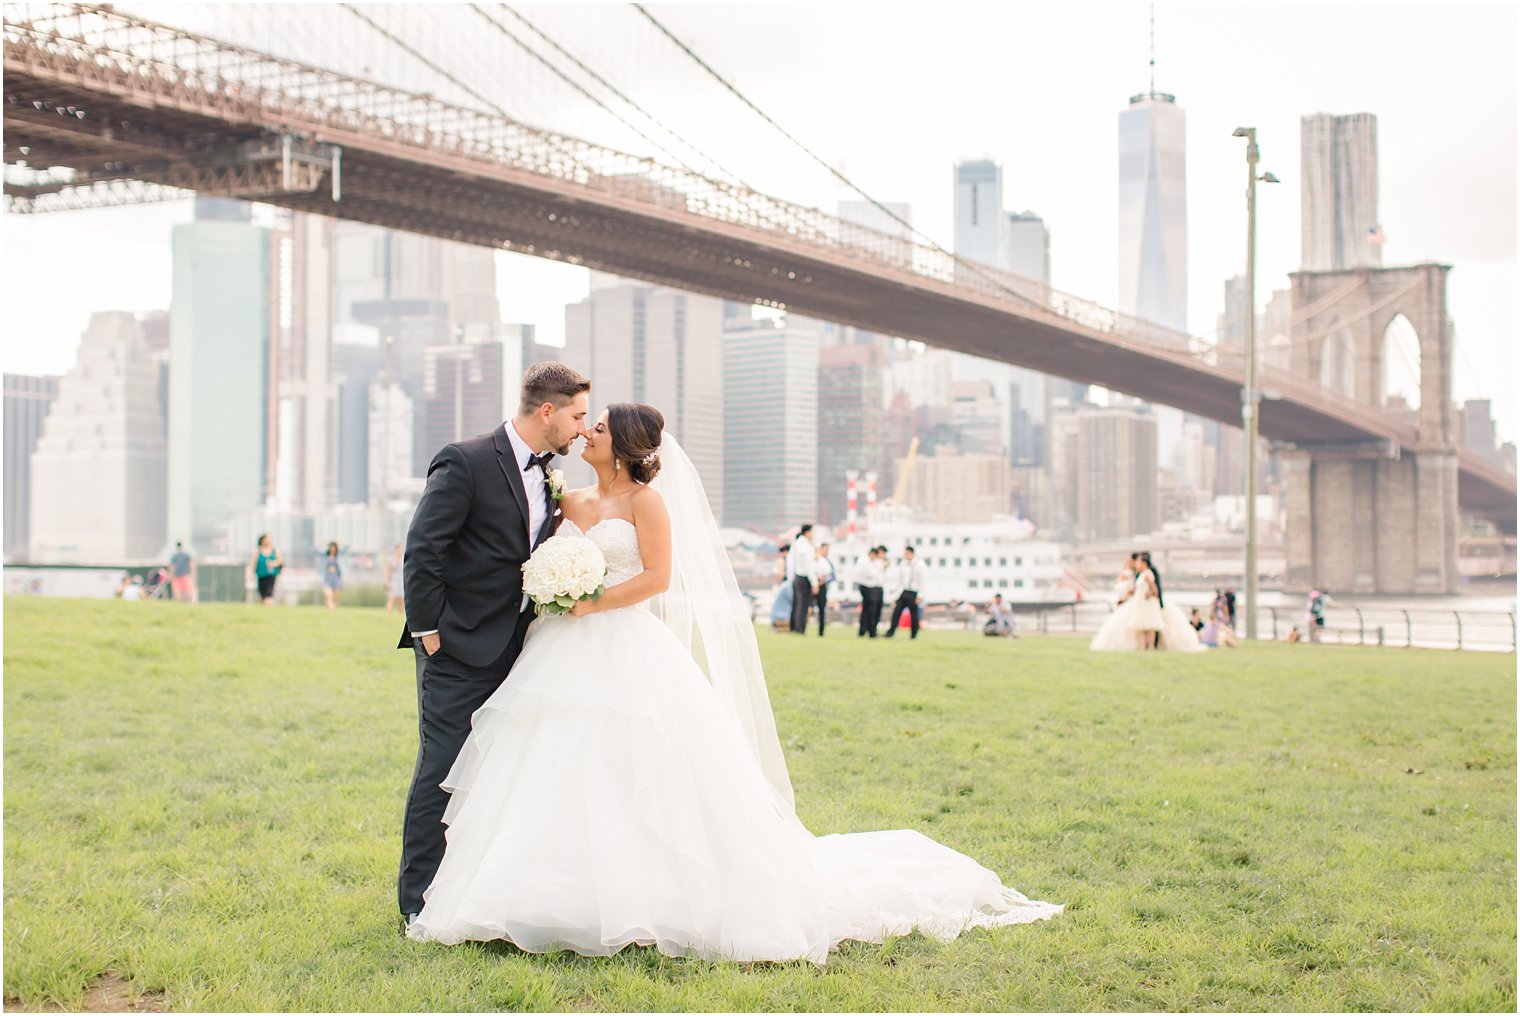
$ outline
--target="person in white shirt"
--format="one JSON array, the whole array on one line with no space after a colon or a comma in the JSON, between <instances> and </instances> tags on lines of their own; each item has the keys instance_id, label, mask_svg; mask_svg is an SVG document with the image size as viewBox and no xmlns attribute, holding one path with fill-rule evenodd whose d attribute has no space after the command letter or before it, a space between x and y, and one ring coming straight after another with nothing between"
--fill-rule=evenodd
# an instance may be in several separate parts
<instances>
[{"instance_id":1,"label":"person in white shirt","mask_svg":"<svg viewBox=\"0 0 1520 1016\"><path fill-rule=\"evenodd\" d=\"M803 524L800 529L797 538L793 541L787 562L787 569L792 578L793 596L790 631L805 636L810 608L812 604L816 587L815 578L815 562L816 552L810 537L812 524Z\"/></svg>"},{"instance_id":2,"label":"person in white shirt","mask_svg":"<svg viewBox=\"0 0 1520 1016\"><path fill-rule=\"evenodd\" d=\"M1001 593L996 593L992 602L987 605L989 619L984 627L984 634L991 636L1015 637L1013 614L1011 609L1004 599Z\"/></svg>"},{"instance_id":3,"label":"person in white shirt","mask_svg":"<svg viewBox=\"0 0 1520 1016\"><path fill-rule=\"evenodd\" d=\"M911 545L904 549L904 559L897 568L901 591L895 603L886 637L890 638L895 635L903 610L908 612L910 623L911 638L916 639L920 628L921 609L919 591L925 579L924 565L916 560L916 551Z\"/></svg>"},{"instance_id":4,"label":"person in white shirt","mask_svg":"<svg viewBox=\"0 0 1520 1016\"><path fill-rule=\"evenodd\" d=\"M829 544L823 543L818 546L815 561L815 595L819 621L819 637L823 636L825 627L828 592L829 587L837 578L837 572L833 563L829 556Z\"/></svg>"},{"instance_id":5,"label":"person in white shirt","mask_svg":"<svg viewBox=\"0 0 1520 1016\"><path fill-rule=\"evenodd\" d=\"M868 549L868 554L858 560L852 577L861 594L861 606L858 631L858 637L876 637L882 608L884 572L883 549L875 546Z\"/></svg>"}]
</instances>

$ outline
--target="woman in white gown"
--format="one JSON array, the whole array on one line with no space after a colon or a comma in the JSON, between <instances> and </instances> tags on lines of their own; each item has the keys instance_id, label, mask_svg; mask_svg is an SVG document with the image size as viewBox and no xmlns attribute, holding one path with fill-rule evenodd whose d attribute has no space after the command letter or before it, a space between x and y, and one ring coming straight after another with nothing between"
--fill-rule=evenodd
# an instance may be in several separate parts
<instances>
[{"instance_id":1,"label":"woman in white gown","mask_svg":"<svg viewBox=\"0 0 1520 1016\"><path fill-rule=\"evenodd\" d=\"M919 834L907 830L814 837L797 819L760 667L754 632L693 467L651 407L614 403L589 433L582 456L598 470L598 485L566 495L561 535L591 538L607 557L606 591L599 602L537 620L509 677L473 718L473 730L443 786L450 791L446 855L408 935L442 943L503 938L532 953L566 949L585 955L610 955L630 944L652 945L667 955L754 961L809 960L820 965L843 939L877 942L915 929L947 941L967 928L1033 922L1061 913L1062 906L1026 899L976 862Z\"/></svg>"},{"instance_id":2,"label":"woman in white gown","mask_svg":"<svg viewBox=\"0 0 1520 1016\"><path fill-rule=\"evenodd\" d=\"M1116 607L1101 625L1090 644L1091 649L1097 651L1133 651L1140 648L1138 640L1129 627L1129 603L1133 595L1135 583L1135 574L1128 562L1116 577L1113 590L1116 598Z\"/></svg>"},{"instance_id":3,"label":"woman in white gown","mask_svg":"<svg viewBox=\"0 0 1520 1016\"><path fill-rule=\"evenodd\" d=\"M1183 612L1175 606L1160 607L1155 584L1147 567L1142 567L1138 557L1132 556L1126 568L1116 580L1115 590L1118 602L1115 610L1102 624L1090 644L1091 649L1097 651L1138 651L1156 648L1168 651L1195 652L1205 648ZM1160 634L1159 645L1154 644L1158 630Z\"/></svg>"},{"instance_id":4,"label":"woman in white gown","mask_svg":"<svg viewBox=\"0 0 1520 1016\"><path fill-rule=\"evenodd\" d=\"M1154 648L1157 634L1164 627L1164 618L1158 600L1157 588L1148 569L1141 567L1137 555L1132 555L1125 568L1130 577L1126 580L1123 572L1115 582L1119 601L1115 610L1105 621L1090 644L1091 649L1099 651L1140 651Z\"/></svg>"}]
</instances>

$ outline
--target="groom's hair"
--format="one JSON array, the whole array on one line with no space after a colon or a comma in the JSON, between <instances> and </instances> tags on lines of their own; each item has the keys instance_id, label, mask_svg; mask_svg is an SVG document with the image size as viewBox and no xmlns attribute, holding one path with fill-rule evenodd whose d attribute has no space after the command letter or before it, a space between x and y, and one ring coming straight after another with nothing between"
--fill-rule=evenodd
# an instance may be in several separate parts
<instances>
[{"instance_id":1,"label":"groom's hair","mask_svg":"<svg viewBox=\"0 0 1520 1016\"><path fill-rule=\"evenodd\" d=\"M552 403L557 410L568 404L579 394L591 390L591 381L564 363L555 360L532 364L524 374L519 411L524 416L533 414L545 403Z\"/></svg>"}]
</instances>

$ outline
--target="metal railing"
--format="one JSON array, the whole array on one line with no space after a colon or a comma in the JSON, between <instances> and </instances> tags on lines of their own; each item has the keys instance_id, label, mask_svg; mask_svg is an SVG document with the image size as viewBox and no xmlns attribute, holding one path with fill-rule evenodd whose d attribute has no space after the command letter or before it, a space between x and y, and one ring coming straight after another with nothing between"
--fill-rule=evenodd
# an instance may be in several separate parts
<instances>
[{"instance_id":1,"label":"metal railing","mask_svg":"<svg viewBox=\"0 0 1520 1016\"><path fill-rule=\"evenodd\" d=\"M1295 627L1304 641L1325 644L1517 652L1517 620L1515 612L1428 608L1337 606L1326 611L1326 623L1315 638L1309 631L1301 608L1261 607L1258 613L1258 630L1272 641L1284 641ZM1113 612L1113 605L1090 601L1015 613L1016 634L1091 635ZM979 630L987 615L968 604L956 607L930 606L923 614L924 624L933 628ZM831 619L851 624L856 616L854 605L846 604L831 610ZM1244 629L1243 618L1238 618L1237 630Z\"/></svg>"},{"instance_id":2,"label":"metal railing","mask_svg":"<svg viewBox=\"0 0 1520 1016\"><path fill-rule=\"evenodd\" d=\"M1466 649L1515 652L1517 648L1516 614L1512 612L1448 610L1433 608L1357 607L1336 607L1326 612L1325 625L1319 629L1317 641L1324 643L1408 647ZM1263 608L1270 616L1272 639L1284 638L1294 627L1313 642L1313 625L1307 625L1302 611L1283 608Z\"/></svg>"}]
</instances>

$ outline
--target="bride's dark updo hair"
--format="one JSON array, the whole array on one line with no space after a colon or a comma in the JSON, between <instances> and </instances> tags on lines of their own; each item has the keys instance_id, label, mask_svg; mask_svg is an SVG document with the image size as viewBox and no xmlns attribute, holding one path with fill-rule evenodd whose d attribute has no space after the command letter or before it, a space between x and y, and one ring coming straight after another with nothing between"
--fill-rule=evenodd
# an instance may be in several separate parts
<instances>
[{"instance_id":1,"label":"bride's dark updo hair","mask_svg":"<svg viewBox=\"0 0 1520 1016\"><path fill-rule=\"evenodd\" d=\"M655 478L661 466L657 452L661 443L664 426L664 418L660 411L649 405L628 403L613 403L608 405L608 427L611 437L613 454L628 471L630 478L645 485Z\"/></svg>"}]
</instances>

